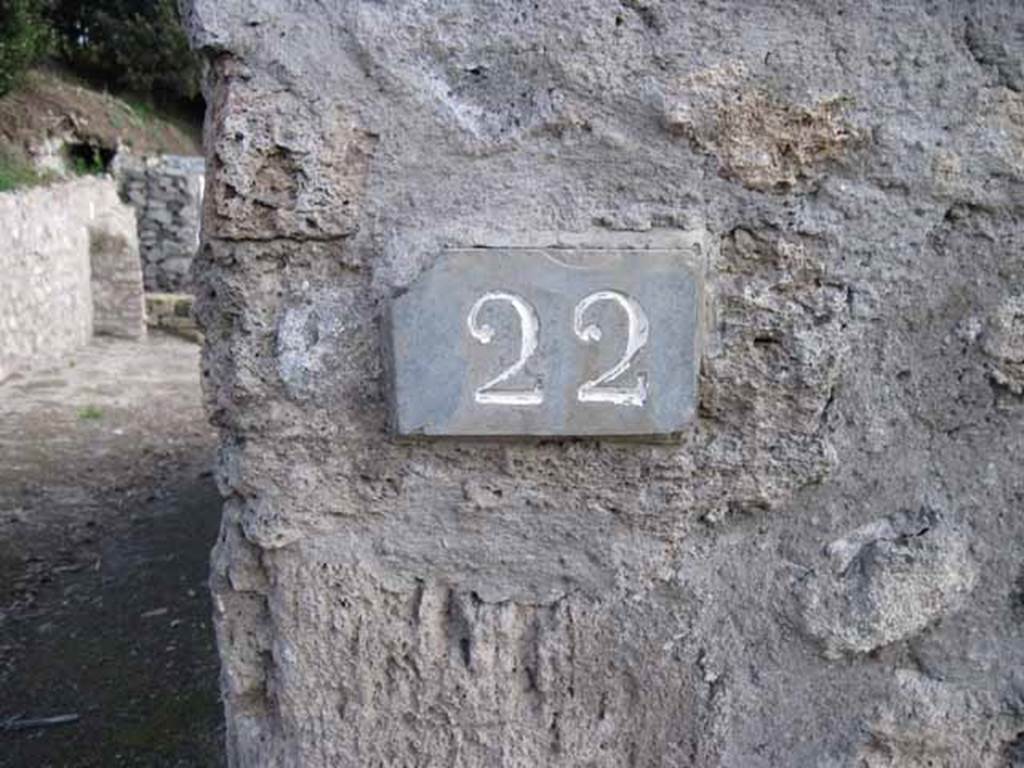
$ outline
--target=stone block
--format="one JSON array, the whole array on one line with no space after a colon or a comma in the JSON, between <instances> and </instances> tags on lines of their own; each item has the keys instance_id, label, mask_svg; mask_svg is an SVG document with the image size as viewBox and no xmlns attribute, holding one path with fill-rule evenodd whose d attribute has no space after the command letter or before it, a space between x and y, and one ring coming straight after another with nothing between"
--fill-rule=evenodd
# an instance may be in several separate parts
<instances>
[{"instance_id":1,"label":"stone block","mask_svg":"<svg viewBox=\"0 0 1024 768\"><path fill-rule=\"evenodd\" d=\"M677 434L694 417L703 301L702 267L707 257L702 234L678 237L676 249L643 247L644 236L603 237L608 247L508 247L449 250L394 303L390 314L391 360L396 427L401 435L651 436Z\"/></svg>"},{"instance_id":2,"label":"stone block","mask_svg":"<svg viewBox=\"0 0 1024 768\"><path fill-rule=\"evenodd\" d=\"M826 550L831 567L802 581L800 587L804 623L809 634L821 641L825 653L832 656L848 653L868 653L888 644L911 637L942 617L963 607L977 581L977 569L968 551L968 539L933 510L925 509L894 515L871 523L830 544Z\"/></svg>"},{"instance_id":3,"label":"stone block","mask_svg":"<svg viewBox=\"0 0 1024 768\"><path fill-rule=\"evenodd\" d=\"M132 209L122 204L96 218L89 226L91 273L91 280L94 308L94 329L96 333L134 339L144 336L146 331L143 291L143 275L136 232L136 219Z\"/></svg>"},{"instance_id":4,"label":"stone block","mask_svg":"<svg viewBox=\"0 0 1024 768\"><path fill-rule=\"evenodd\" d=\"M202 335L196 323L193 313L193 296L186 294L172 294L146 293L145 297L146 311L146 322L149 327L177 335L198 343L202 341Z\"/></svg>"}]
</instances>

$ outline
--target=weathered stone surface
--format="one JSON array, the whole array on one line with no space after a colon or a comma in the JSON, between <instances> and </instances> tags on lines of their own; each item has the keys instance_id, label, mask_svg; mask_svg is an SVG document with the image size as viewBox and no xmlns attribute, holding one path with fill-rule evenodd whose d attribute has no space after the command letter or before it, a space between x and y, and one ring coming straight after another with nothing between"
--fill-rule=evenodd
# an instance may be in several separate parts
<instances>
[{"instance_id":1,"label":"weathered stone surface","mask_svg":"<svg viewBox=\"0 0 1024 768\"><path fill-rule=\"evenodd\" d=\"M869 738L859 754L860 764L868 768L930 768L934 766L970 766L980 768L1016 768L1020 763L1020 728L1015 718L1006 716L1006 712L1019 709L1021 698L1020 681L1008 681L987 691L978 691L907 669L897 669L888 687L886 698L863 723Z\"/></svg>"},{"instance_id":2,"label":"weathered stone surface","mask_svg":"<svg viewBox=\"0 0 1024 768\"><path fill-rule=\"evenodd\" d=\"M720 4L619 0L554 3L190 0L187 14L194 42L209 57L209 186L196 309L206 334L205 377L211 413L223 432L220 478L228 502L213 568L233 764L267 766L941 766L1013 764L1024 726L1017 676L1024 657L1021 602L1024 399L1018 392L1016 298L1024 281L1024 100L1019 89L1023 9L1008 3L759 2ZM537 233L615 233L627 239L704 228L711 242L703 276L705 315L695 417L675 440L650 444L587 439L408 441L392 436L384 324L388 306L457 249L510 246ZM922 534L897 510L942 510ZM829 541L849 569L835 573L821 550Z\"/></svg>"},{"instance_id":3,"label":"weathered stone surface","mask_svg":"<svg viewBox=\"0 0 1024 768\"><path fill-rule=\"evenodd\" d=\"M92 303L94 333L134 339L144 336L146 332L142 268L136 231L136 219L131 208L124 205L115 205L108 208L89 225Z\"/></svg>"},{"instance_id":4,"label":"weathered stone surface","mask_svg":"<svg viewBox=\"0 0 1024 768\"><path fill-rule=\"evenodd\" d=\"M227 57L217 60L217 76L213 81L211 118L216 122L209 134L213 176L206 224L217 237L241 239L270 239L283 236L325 240L353 233L376 136L354 126L343 110L305 101L300 95L247 68L240 59Z\"/></svg>"},{"instance_id":5,"label":"weathered stone surface","mask_svg":"<svg viewBox=\"0 0 1024 768\"><path fill-rule=\"evenodd\" d=\"M669 130L691 140L696 147L717 157L723 173L756 190L782 190L813 185L824 173L830 164L849 156L865 139L864 132L841 119L841 114L850 107L838 96L826 98L810 106L792 104L775 95L757 80L741 62L728 62L723 65L693 72L675 86L667 89L664 120Z\"/></svg>"},{"instance_id":6,"label":"weathered stone surface","mask_svg":"<svg viewBox=\"0 0 1024 768\"><path fill-rule=\"evenodd\" d=\"M396 430L400 435L551 436L595 435L652 436L679 433L695 414L704 295L702 277L708 254L702 233L677 236L674 248L644 246L642 237L604 237L605 248L582 244L449 250L405 293L393 301L388 314L389 351Z\"/></svg>"},{"instance_id":7,"label":"weathered stone surface","mask_svg":"<svg viewBox=\"0 0 1024 768\"><path fill-rule=\"evenodd\" d=\"M31 190L0 194L0 380L21 369L52 362L89 341L94 331L132 337L142 334L142 288L133 212L119 201L114 183L109 179L93 178Z\"/></svg>"},{"instance_id":8,"label":"weathered stone surface","mask_svg":"<svg viewBox=\"0 0 1024 768\"><path fill-rule=\"evenodd\" d=\"M996 384L1007 388L1015 395L1024 395L1024 293L1009 297L997 307L988 320L982 334L982 349L993 360L991 372L993 380Z\"/></svg>"},{"instance_id":9,"label":"weathered stone surface","mask_svg":"<svg viewBox=\"0 0 1024 768\"><path fill-rule=\"evenodd\" d=\"M177 294L145 293L145 315L146 325L151 328L156 328L196 342L202 342L202 335L193 316L193 308L194 298L189 294Z\"/></svg>"},{"instance_id":10,"label":"weathered stone surface","mask_svg":"<svg viewBox=\"0 0 1024 768\"><path fill-rule=\"evenodd\" d=\"M122 198L135 209L138 223L138 233L146 290L153 292L179 292L191 290L190 268L200 243L200 221L205 185L205 163L202 158L169 155L144 158L122 153L116 159L114 171L118 180Z\"/></svg>"},{"instance_id":11,"label":"weathered stone surface","mask_svg":"<svg viewBox=\"0 0 1024 768\"><path fill-rule=\"evenodd\" d=\"M803 617L808 633L822 642L827 655L836 656L844 652L867 653L887 644L910 637L948 613L960 609L974 587L977 577L976 568L968 552L968 538L931 510L926 509L913 513L903 513L873 522L830 544L825 551L829 561L827 570L810 574L799 586Z\"/></svg>"}]
</instances>

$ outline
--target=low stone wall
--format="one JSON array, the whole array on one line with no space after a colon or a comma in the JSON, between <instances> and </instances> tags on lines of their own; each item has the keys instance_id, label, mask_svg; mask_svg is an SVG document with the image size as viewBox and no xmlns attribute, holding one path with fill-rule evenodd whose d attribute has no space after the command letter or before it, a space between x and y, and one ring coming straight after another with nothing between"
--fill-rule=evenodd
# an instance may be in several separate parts
<instances>
[{"instance_id":1,"label":"low stone wall","mask_svg":"<svg viewBox=\"0 0 1024 768\"><path fill-rule=\"evenodd\" d=\"M146 291L155 292L181 292L190 290L190 267L199 245L200 221L205 175L205 162L201 157L168 156L149 158L127 156L117 159L115 173L119 180L122 198L135 209L138 221L138 231Z\"/></svg>"},{"instance_id":2,"label":"low stone wall","mask_svg":"<svg viewBox=\"0 0 1024 768\"><path fill-rule=\"evenodd\" d=\"M137 338L145 333L145 309L143 297L142 273L134 212L127 205L119 204L102 211L90 227L91 283L93 299L94 333L131 338Z\"/></svg>"},{"instance_id":3,"label":"low stone wall","mask_svg":"<svg viewBox=\"0 0 1024 768\"><path fill-rule=\"evenodd\" d=\"M118 199L116 184L109 178L90 178L44 188L0 194L0 344L0 381L17 370L54 360L88 342L95 331L136 338L145 332L141 279L134 213Z\"/></svg>"},{"instance_id":4,"label":"low stone wall","mask_svg":"<svg viewBox=\"0 0 1024 768\"><path fill-rule=\"evenodd\" d=\"M155 328L198 343L202 343L202 336L193 313L193 297L189 294L146 293L145 297L146 311L146 321L148 328Z\"/></svg>"}]
</instances>

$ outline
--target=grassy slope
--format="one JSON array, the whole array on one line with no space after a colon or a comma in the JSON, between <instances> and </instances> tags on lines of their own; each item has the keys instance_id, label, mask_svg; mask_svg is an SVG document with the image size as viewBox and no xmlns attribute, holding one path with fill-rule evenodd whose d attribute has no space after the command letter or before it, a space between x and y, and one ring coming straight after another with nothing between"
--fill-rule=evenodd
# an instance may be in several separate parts
<instances>
[{"instance_id":1,"label":"grassy slope","mask_svg":"<svg viewBox=\"0 0 1024 768\"><path fill-rule=\"evenodd\" d=\"M49 69L39 69L28 73L22 84L0 99L0 191L45 181L34 172L28 148L47 138L73 132L77 140L112 149L124 144L137 154L202 154L198 127L157 113L148 105L130 102L93 89L68 74Z\"/></svg>"}]
</instances>

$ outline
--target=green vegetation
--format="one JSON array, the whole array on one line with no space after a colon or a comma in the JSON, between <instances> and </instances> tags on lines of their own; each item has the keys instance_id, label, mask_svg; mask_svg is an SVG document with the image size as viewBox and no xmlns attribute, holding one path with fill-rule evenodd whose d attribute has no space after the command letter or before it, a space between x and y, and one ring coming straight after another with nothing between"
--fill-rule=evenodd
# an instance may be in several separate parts
<instances>
[{"instance_id":1,"label":"green vegetation","mask_svg":"<svg viewBox=\"0 0 1024 768\"><path fill-rule=\"evenodd\" d=\"M137 94L147 100L168 103L188 104L199 101L199 63L189 47L175 0L52 0L50 18L57 36L61 57L78 73L113 90Z\"/></svg>"},{"instance_id":2,"label":"green vegetation","mask_svg":"<svg viewBox=\"0 0 1024 768\"><path fill-rule=\"evenodd\" d=\"M116 92L133 94L137 100L149 105L172 106L195 113L201 105L199 89L199 61L190 48L182 24L176 0L0 0L0 96L9 91L23 71L51 53L73 71L96 85Z\"/></svg>"},{"instance_id":3,"label":"green vegetation","mask_svg":"<svg viewBox=\"0 0 1024 768\"><path fill-rule=\"evenodd\" d=\"M44 8L42 0L0 0L0 95L7 93L17 82L24 70L37 61L50 50L54 37L52 29L44 17Z\"/></svg>"},{"instance_id":4,"label":"green vegetation","mask_svg":"<svg viewBox=\"0 0 1024 768\"><path fill-rule=\"evenodd\" d=\"M105 173L106 167L99 147L92 147L90 152L86 154L77 154L70 157L70 163L72 171L76 176L98 175Z\"/></svg>"},{"instance_id":5,"label":"green vegetation","mask_svg":"<svg viewBox=\"0 0 1024 768\"><path fill-rule=\"evenodd\" d=\"M45 180L21 157L0 145L0 192L8 191L19 187L30 186L43 182Z\"/></svg>"},{"instance_id":6,"label":"green vegetation","mask_svg":"<svg viewBox=\"0 0 1024 768\"><path fill-rule=\"evenodd\" d=\"M68 146L67 166L78 176L103 173L116 147L123 144L140 153L171 152L182 154L195 153L204 106L199 91L199 61L190 49L176 0L0 0L0 192L49 181L34 171L26 148L48 130L55 110L89 129L81 144Z\"/></svg>"},{"instance_id":7,"label":"green vegetation","mask_svg":"<svg viewBox=\"0 0 1024 768\"><path fill-rule=\"evenodd\" d=\"M157 116L151 104L146 102L135 99L127 99L126 102L131 109L133 118L140 124L144 124L153 121Z\"/></svg>"},{"instance_id":8,"label":"green vegetation","mask_svg":"<svg viewBox=\"0 0 1024 768\"><path fill-rule=\"evenodd\" d=\"M93 405L89 405L79 410L78 415L79 419L85 421L93 421L102 419L103 413L101 409Z\"/></svg>"}]
</instances>

